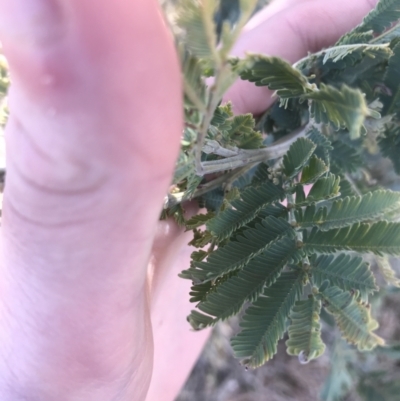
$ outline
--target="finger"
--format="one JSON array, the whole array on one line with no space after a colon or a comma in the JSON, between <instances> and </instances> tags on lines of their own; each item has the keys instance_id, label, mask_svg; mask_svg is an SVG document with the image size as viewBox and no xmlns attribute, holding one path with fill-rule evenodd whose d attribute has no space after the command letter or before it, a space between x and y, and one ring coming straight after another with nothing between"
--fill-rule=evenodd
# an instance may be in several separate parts
<instances>
[{"instance_id":1,"label":"finger","mask_svg":"<svg viewBox=\"0 0 400 401\"><path fill-rule=\"evenodd\" d=\"M234 55L242 56L247 52L278 56L292 63L310 53L333 44L339 37L361 22L363 17L370 11L378 0L339 0L335 2L328 2L316 0L290 1L281 9L255 24L253 29L245 31L234 49ZM256 87L252 84L244 81L238 81L225 95L224 101L232 100L235 113L245 113L250 112L257 115L265 111L272 102L271 93L266 87Z\"/></svg>"},{"instance_id":2,"label":"finger","mask_svg":"<svg viewBox=\"0 0 400 401\"><path fill-rule=\"evenodd\" d=\"M192 331L186 318L194 307L189 301L188 296L192 285L190 281L181 279L178 275L182 270L187 269L190 264L190 255L193 250L187 245L193 234L179 227L170 220L161 222L155 242L150 266L154 269L154 276L152 290L152 311L151 315L154 333L154 367L150 386L146 401L157 401L161 399L165 401L171 401L175 399L192 369L210 333L209 329L196 332Z\"/></svg>"},{"instance_id":3,"label":"finger","mask_svg":"<svg viewBox=\"0 0 400 401\"><path fill-rule=\"evenodd\" d=\"M11 118L6 132L8 168L3 210L0 319L2 324L0 391L5 400L17 399L16 394L28 391L29 397L43 400L84 398L89 400L118 399L143 400L151 369L151 340L145 291L146 268L162 200L168 185L178 150L181 127L181 99L179 69L172 43L155 1L57 0L0 0L0 38L10 65L13 84L10 95Z\"/></svg>"}]
</instances>

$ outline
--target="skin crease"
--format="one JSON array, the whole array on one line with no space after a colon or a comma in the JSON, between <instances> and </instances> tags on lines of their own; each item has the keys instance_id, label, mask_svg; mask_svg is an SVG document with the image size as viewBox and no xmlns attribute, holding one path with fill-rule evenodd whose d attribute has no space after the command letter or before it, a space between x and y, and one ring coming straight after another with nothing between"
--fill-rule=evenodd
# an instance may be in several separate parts
<instances>
[{"instance_id":1,"label":"skin crease","mask_svg":"<svg viewBox=\"0 0 400 401\"><path fill-rule=\"evenodd\" d=\"M169 184L178 150L182 124L180 72L172 41L155 0L0 0L0 39L10 64L13 84L10 95L11 118L6 131L7 159L7 184L4 196L1 236L0 295L0 397L2 401L36 400L83 401L173 401L207 337L207 332L191 333L184 318L190 309L187 300L190 283L177 278L177 273L188 266L190 250L184 246L189 237L170 222L157 223L162 201ZM372 0L338 0L332 4L319 0L278 0L250 22L235 49L235 54L254 51L281 56L292 62L315 50L333 43L343 33L358 23L374 4ZM234 101L235 111L259 113L272 102L266 88L255 88L245 83L236 83L224 99ZM150 313L154 332L154 374L151 380L153 346ZM150 288L147 282L149 260L153 270ZM274 40L267 39L272 31Z\"/></svg>"}]
</instances>

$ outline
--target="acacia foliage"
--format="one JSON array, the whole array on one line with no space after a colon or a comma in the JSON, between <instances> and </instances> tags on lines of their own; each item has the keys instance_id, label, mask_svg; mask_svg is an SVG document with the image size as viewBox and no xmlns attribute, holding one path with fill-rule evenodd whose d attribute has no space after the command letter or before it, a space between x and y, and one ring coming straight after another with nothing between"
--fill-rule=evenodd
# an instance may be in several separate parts
<instances>
[{"instance_id":1,"label":"acacia foliage","mask_svg":"<svg viewBox=\"0 0 400 401\"><path fill-rule=\"evenodd\" d=\"M249 367L257 367L271 359L276 352L277 343L289 330L288 352L299 356L302 361L308 361L321 355L325 347L320 337L320 313L322 309L333 315L345 339L354 344L361 350L368 350L384 343L374 332L378 324L370 315L369 296L378 290L370 265L362 259L362 254L400 255L400 223L386 221L381 218L400 207L400 194L389 190L378 190L365 194L338 198L339 192L330 184L337 181L337 176L325 172L313 185L307 198L297 195L305 192L299 178L306 168L310 175L319 175L319 167L313 163L313 154L318 146L308 138L297 139L288 151L279 170L280 180L275 186L285 193L289 202L278 217L268 213L267 207L280 204L281 198L266 198L261 210L256 200L266 184L275 185L268 181L256 188L252 186L242 192L244 196L231 203L235 205L205 221L206 230L214 246L201 260L193 260L190 268L181 273L182 277L193 280L192 292L198 295L195 300L197 310L188 317L193 328L200 329L236 314L246 305L241 325L242 330L232 341L233 350ZM312 196L314 186L326 196ZM242 217L242 210L246 210L246 221Z\"/></svg>"},{"instance_id":2,"label":"acacia foliage","mask_svg":"<svg viewBox=\"0 0 400 401\"><path fill-rule=\"evenodd\" d=\"M195 233L191 245L198 248L192 255L191 265L180 276L192 281L191 300L196 306L187 319L195 330L201 329L238 314L241 318L241 331L231 340L235 354L249 367L260 366L275 355L278 341L288 332L287 350L304 364L322 355L326 347L321 337L321 315L328 314L333 318L344 339L362 351L370 350L385 343L375 332L378 325L370 311L370 296L379 289L366 254L375 257L383 277L391 284L398 285L398 280L387 262L387 255L400 255L400 194L387 189L370 187L366 181L369 153L374 152L390 159L399 174L400 130L399 96L400 34L400 7L397 0L382 0L360 25L342 37L333 47L308 56L293 65L279 58L262 55L248 55L243 59L228 57L229 51L254 2L241 0L242 12L236 23L219 21L218 36L211 26L214 9L209 1L193 1L187 12L182 7L179 22L187 43L181 49L185 88L185 109L186 125L172 193L167 200L166 215L173 215ZM233 116L231 104L221 104L222 94L238 78L275 90L277 101L259 120L250 115ZM208 210L206 215L198 215L185 222L181 205L185 199L195 199ZM214 76L213 86L204 85L204 77Z\"/></svg>"}]
</instances>

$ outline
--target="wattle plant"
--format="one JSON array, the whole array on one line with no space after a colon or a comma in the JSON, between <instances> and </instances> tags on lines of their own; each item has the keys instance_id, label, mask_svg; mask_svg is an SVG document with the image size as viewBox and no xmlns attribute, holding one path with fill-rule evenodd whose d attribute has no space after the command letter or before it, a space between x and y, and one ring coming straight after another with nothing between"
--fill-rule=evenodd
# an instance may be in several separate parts
<instances>
[{"instance_id":1,"label":"wattle plant","mask_svg":"<svg viewBox=\"0 0 400 401\"><path fill-rule=\"evenodd\" d=\"M400 2L393 0L382 0L360 25L345 35L332 47L310 55L292 65L279 58L262 55L249 55L242 60L229 55L241 29L252 14L256 0L240 0L238 19L222 21L215 0L184 0L177 8L174 22L184 78L185 100L185 124L180 155L170 192L166 198L163 217L172 216L194 234L191 244L198 249L193 252L191 264L180 276L193 282L190 296L195 308L187 319L195 330L199 330L235 315L241 316L241 331L231 340L234 353L248 367L258 367L273 357L277 350L277 343L288 331L287 352L305 363L322 355L326 347L321 338L321 312L325 311L334 318L343 338L363 352L385 343L375 332L378 324L371 315L369 298L378 288L369 262L375 258L381 268L380 274L390 284L400 286L387 261L387 255L400 255L400 193L370 185L369 172L371 152L390 159L396 172L400 173L400 13ZM237 78L276 90L277 101L258 120L250 114L234 115L230 104L221 104L222 96ZM207 211L185 221L183 207L184 201L194 199ZM213 80L207 87L206 77Z\"/></svg>"},{"instance_id":2,"label":"wattle plant","mask_svg":"<svg viewBox=\"0 0 400 401\"><path fill-rule=\"evenodd\" d=\"M194 234L190 244L199 249L192 253L192 263L180 276L193 282L190 295L195 308L187 319L194 329L199 330L238 314L241 318L241 330L232 340L232 348L247 367L258 367L273 357L277 350L277 343L288 332L287 352L305 363L322 355L325 349L321 334L321 315L334 317L343 339L364 351L383 345L385 341L374 333L379 325L371 315L370 296L379 290L370 263L375 259L378 273L389 285L400 287L400 282L388 262L387 255L400 255L400 193L374 186L370 179L371 152L390 159L396 174L400 172L400 1L382 0L360 25L345 35L332 47L310 55L292 65L280 58L263 55L248 55L243 59L231 57L230 53L242 29L254 11L257 0L235 0L239 12L224 13L215 0L181 0L173 13L177 47L181 58L185 95L184 101L185 123L180 152L171 189L166 198L162 217L172 216ZM231 103L221 104L224 93L239 78L276 91L276 101L259 119L250 114L233 115ZM9 82L6 62L0 54L0 126L4 125L7 118L6 92ZM186 200L196 200L204 212L185 221L183 207ZM397 387L391 387L391 394L398 394ZM343 378L344 364L336 363L340 368Z\"/></svg>"}]
</instances>

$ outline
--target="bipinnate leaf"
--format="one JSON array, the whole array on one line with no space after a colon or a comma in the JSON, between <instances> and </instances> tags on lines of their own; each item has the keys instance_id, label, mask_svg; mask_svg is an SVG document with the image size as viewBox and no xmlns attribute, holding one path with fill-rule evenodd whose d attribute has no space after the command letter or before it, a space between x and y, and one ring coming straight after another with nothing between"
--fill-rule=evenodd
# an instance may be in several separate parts
<instances>
[{"instance_id":1,"label":"bipinnate leaf","mask_svg":"<svg viewBox=\"0 0 400 401\"><path fill-rule=\"evenodd\" d=\"M210 0L182 0L179 5L177 23L180 28L184 30L185 34L185 43L190 51L197 56L201 58L212 58L216 54L217 38L214 17L217 5L216 1Z\"/></svg>"},{"instance_id":2,"label":"bipinnate leaf","mask_svg":"<svg viewBox=\"0 0 400 401\"><path fill-rule=\"evenodd\" d=\"M296 195L296 206L301 206L309 204L316 202L328 200L336 197L340 195L340 177L332 174L328 174L328 175L317 180L306 197L301 195L298 200Z\"/></svg>"},{"instance_id":3,"label":"bipinnate leaf","mask_svg":"<svg viewBox=\"0 0 400 401\"><path fill-rule=\"evenodd\" d=\"M317 123L331 123L335 129L346 128L349 132L350 138L355 139L359 137L366 117L371 114L367 106L365 98L362 92L358 89L354 89L344 85L339 89L322 84L321 83L319 91L314 91L304 96L306 98L312 100L311 109L311 114Z\"/></svg>"},{"instance_id":4,"label":"bipinnate leaf","mask_svg":"<svg viewBox=\"0 0 400 401\"><path fill-rule=\"evenodd\" d=\"M197 228L203 226L206 222L215 217L215 213L213 212L209 212L205 214L199 214L192 217L184 223L187 229L192 229Z\"/></svg>"},{"instance_id":5,"label":"bipinnate leaf","mask_svg":"<svg viewBox=\"0 0 400 401\"><path fill-rule=\"evenodd\" d=\"M389 43L379 44L361 44L360 43L356 44L343 46L334 46L324 51L324 55L322 63L324 64L328 61L331 61L335 63L341 60L346 59L346 64L353 64L360 59L365 56L372 58L388 58L392 53L390 48ZM369 35L367 32L367 38Z\"/></svg>"},{"instance_id":6,"label":"bipinnate leaf","mask_svg":"<svg viewBox=\"0 0 400 401\"><path fill-rule=\"evenodd\" d=\"M283 219L269 216L254 228L248 229L224 246L211 253L206 262L193 262L192 267L182 272L180 277L191 279L196 283L199 283L215 279L223 275L243 267L253 258L260 254L269 246L271 242L283 235L287 235L293 238L295 236L295 232L289 223Z\"/></svg>"},{"instance_id":7,"label":"bipinnate leaf","mask_svg":"<svg viewBox=\"0 0 400 401\"><path fill-rule=\"evenodd\" d=\"M199 62L199 59L193 55L179 49L184 54L181 54L181 66L183 77L183 83L185 95L185 104L191 108L199 108L197 107L205 108L206 104L206 87L203 76L203 71Z\"/></svg>"},{"instance_id":8,"label":"bipinnate leaf","mask_svg":"<svg viewBox=\"0 0 400 401\"><path fill-rule=\"evenodd\" d=\"M312 360L317 358L323 354L325 350L325 345L321 338L321 327L320 323L321 301L311 295L305 300L297 301L291 311L289 316L291 323L288 329L288 333L289 339L286 341L287 351L289 355L295 355L299 357L299 361L304 364Z\"/></svg>"},{"instance_id":9,"label":"bipinnate leaf","mask_svg":"<svg viewBox=\"0 0 400 401\"><path fill-rule=\"evenodd\" d=\"M212 325L212 318L203 314L200 313L195 310L193 310L191 314L187 317L187 320L191 326L194 330L200 330Z\"/></svg>"},{"instance_id":10,"label":"bipinnate leaf","mask_svg":"<svg viewBox=\"0 0 400 401\"><path fill-rule=\"evenodd\" d=\"M324 135L317 129L317 128L313 127L306 133L306 137L315 143L317 147L313 153L318 157L328 166L330 166L331 153L334 148L333 147L330 140Z\"/></svg>"},{"instance_id":11,"label":"bipinnate leaf","mask_svg":"<svg viewBox=\"0 0 400 401\"><path fill-rule=\"evenodd\" d=\"M335 286L329 286L319 293L327 311L333 315L338 326L343 336L348 342L357 346L358 350L363 351L371 350L377 346L384 344L384 340L372 332L378 328L378 324L371 316L369 306L364 305L355 299L349 292L345 292Z\"/></svg>"},{"instance_id":12,"label":"bipinnate leaf","mask_svg":"<svg viewBox=\"0 0 400 401\"><path fill-rule=\"evenodd\" d=\"M358 168L362 166L363 161L358 151L353 147L346 143L339 140L337 140L332 143L333 149L331 153L332 164L335 168L344 173L348 172L349 173L355 172Z\"/></svg>"},{"instance_id":13,"label":"bipinnate leaf","mask_svg":"<svg viewBox=\"0 0 400 401\"><path fill-rule=\"evenodd\" d=\"M295 238L281 237L272 243L264 252L253 259L241 270L235 275L217 286L216 290L207 294L197 306L200 311L214 317L210 324L213 324L219 320L227 318L239 312L246 301L256 300L263 288L271 286L279 276L286 264L297 250ZM191 316L191 320L197 324L196 315Z\"/></svg>"},{"instance_id":14,"label":"bipinnate leaf","mask_svg":"<svg viewBox=\"0 0 400 401\"><path fill-rule=\"evenodd\" d=\"M246 61L246 67L240 73L241 79L255 83L256 86L268 86L269 89L276 90L277 95L282 98L298 97L313 90L314 86L310 84L305 76L298 70L282 59L275 57L268 57L260 55L248 55Z\"/></svg>"},{"instance_id":15,"label":"bipinnate leaf","mask_svg":"<svg viewBox=\"0 0 400 401\"><path fill-rule=\"evenodd\" d=\"M236 356L243 359L243 363L248 366L254 368L260 366L272 358L277 351L277 343L283 336L286 330L285 324L291 309L302 292L304 273L300 271L294 271L290 272L284 272L271 287L266 288L256 301L247 309L240 326L243 330L230 341Z\"/></svg>"},{"instance_id":16,"label":"bipinnate leaf","mask_svg":"<svg viewBox=\"0 0 400 401\"><path fill-rule=\"evenodd\" d=\"M386 257L377 257L376 260L378 268L383 277L387 284L400 288L400 279L396 274L388 258Z\"/></svg>"},{"instance_id":17,"label":"bipinnate leaf","mask_svg":"<svg viewBox=\"0 0 400 401\"><path fill-rule=\"evenodd\" d=\"M212 219L207 222L207 228L209 232L220 241L229 237L232 233L234 231L243 226L255 218L262 209L273 202L277 202L283 199L285 195L283 190L279 187L270 182L266 182L257 188L251 187L245 190L241 194L241 198L232 202L232 206L233 208L225 210Z\"/></svg>"},{"instance_id":18,"label":"bipinnate leaf","mask_svg":"<svg viewBox=\"0 0 400 401\"><path fill-rule=\"evenodd\" d=\"M342 36L337 43L337 45L348 43L350 39L356 35L372 32L376 34L379 34L383 32L392 25L393 22L397 21L400 17L400 6L398 0L380 0L376 7L364 18L361 24L356 27L351 31Z\"/></svg>"},{"instance_id":19,"label":"bipinnate leaf","mask_svg":"<svg viewBox=\"0 0 400 401\"><path fill-rule=\"evenodd\" d=\"M303 184L309 184L313 183L318 180L321 176L329 171L328 166L320 158L315 155L313 155L310 160L308 164L303 168L300 183Z\"/></svg>"},{"instance_id":20,"label":"bipinnate leaf","mask_svg":"<svg viewBox=\"0 0 400 401\"><path fill-rule=\"evenodd\" d=\"M353 256L342 253L338 255L321 255L317 257L314 255L310 258L311 276L313 281L316 286L321 286L324 281L328 280L332 285L336 286L345 291L350 291L355 290L359 292L362 300L367 302L369 294L378 290L375 280L368 263L358 256Z\"/></svg>"},{"instance_id":21,"label":"bipinnate leaf","mask_svg":"<svg viewBox=\"0 0 400 401\"><path fill-rule=\"evenodd\" d=\"M263 184L267 181L270 181L269 177L270 173L268 165L264 163L260 163L255 170L253 177L252 176L251 184L255 186L255 187L259 186Z\"/></svg>"},{"instance_id":22,"label":"bipinnate leaf","mask_svg":"<svg viewBox=\"0 0 400 401\"><path fill-rule=\"evenodd\" d=\"M210 124L213 126L217 127L221 132L228 131L231 129L232 125L232 117L234 116L231 102L228 102L224 104L217 107L215 111L212 119Z\"/></svg>"},{"instance_id":23,"label":"bipinnate leaf","mask_svg":"<svg viewBox=\"0 0 400 401\"><path fill-rule=\"evenodd\" d=\"M195 303L197 303L202 301L206 299L207 295L213 290L213 283L210 281L200 284L196 284L191 287L191 291L189 293L190 297L190 302Z\"/></svg>"},{"instance_id":24,"label":"bipinnate leaf","mask_svg":"<svg viewBox=\"0 0 400 401\"><path fill-rule=\"evenodd\" d=\"M317 253L332 253L342 250L347 250L356 251L362 253L370 252L380 256L384 254L393 255L400 255L400 223L389 223L385 221L381 221L371 224L357 223L348 227L323 231L314 228L309 235L305 235L303 250L308 254Z\"/></svg>"},{"instance_id":25,"label":"bipinnate leaf","mask_svg":"<svg viewBox=\"0 0 400 401\"><path fill-rule=\"evenodd\" d=\"M329 211L326 206L320 207L313 205L308 206L303 210L296 211L296 220L299 226L304 227L316 226L321 230L325 231L335 228L345 227L353 224L357 222L372 221L377 219L392 211L397 210L400 206L400 193L389 190L379 190L360 196L352 196L339 199L332 202Z\"/></svg>"},{"instance_id":26,"label":"bipinnate leaf","mask_svg":"<svg viewBox=\"0 0 400 401\"><path fill-rule=\"evenodd\" d=\"M306 138L299 138L291 145L288 151L283 158L283 172L288 179L292 178L297 175L308 161L313 153L317 146L314 142Z\"/></svg>"}]
</instances>

